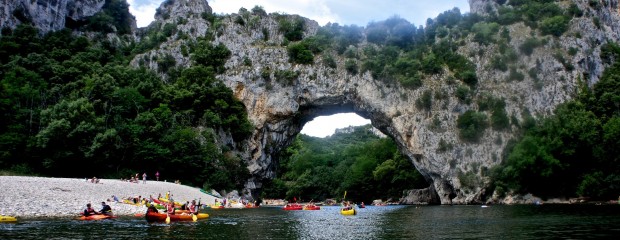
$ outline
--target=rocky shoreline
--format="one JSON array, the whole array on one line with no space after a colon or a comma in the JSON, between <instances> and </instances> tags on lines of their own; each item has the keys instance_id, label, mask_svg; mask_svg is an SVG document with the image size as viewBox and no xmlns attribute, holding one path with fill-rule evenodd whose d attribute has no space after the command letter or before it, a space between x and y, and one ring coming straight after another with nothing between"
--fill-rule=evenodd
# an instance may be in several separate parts
<instances>
[{"instance_id":1,"label":"rocky shoreline","mask_svg":"<svg viewBox=\"0 0 620 240\"><path fill-rule=\"evenodd\" d=\"M134 183L113 179L100 179L99 183L92 183L86 179L9 176L0 176L0 215L5 215L24 218L49 217L78 217L85 207L87 203L91 203L96 211L100 210L102 201L107 201L116 216L132 216L146 211L146 207L133 205L112 201L112 195L116 196L120 199L139 196L146 197L152 196L156 197L160 194L165 195L168 191L172 194L175 201L182 202L194 200L199 200L204 204L213 204L216 198L202 192L198 188L167 182L147 180L144 184L141 179L138 183Z\"/></svg>"}]
</instances>

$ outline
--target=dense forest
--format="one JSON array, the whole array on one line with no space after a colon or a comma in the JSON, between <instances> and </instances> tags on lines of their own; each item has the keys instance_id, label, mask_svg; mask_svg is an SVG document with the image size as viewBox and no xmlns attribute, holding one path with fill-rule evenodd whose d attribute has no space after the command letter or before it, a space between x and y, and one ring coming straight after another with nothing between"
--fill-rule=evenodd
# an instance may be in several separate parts
<instances>
[{"instance_id":1,"label":"dense forest","mask_svg":"<svg viewBox=\"0 0 620 240\"><path fill-rule=\"evenodd\" d=\"M322 201L329 198L341 199L347 191L346 198L356 202L370 202L375 199L398 201L403 195L403 190L428 187L429 185L406 157L401 154L392 139L375 135L371 130L371 125L354 127L352 132L339 132L325 138L317 138L302 134L298 135L293 144L280 154L280 159L276 177L264 188L263 198L285 198L291 201L295 199L306 201Z\"/></svg>"},{"instance_id":2,"label":"dense forest","mask_svg":"<svg viewBox=\"0 0 620 240\"><path fill-rule=\"evenodd\" d=\"M4 29L0 41L0 136L0 169L7 169L14 173L64 177L129 178L132 174L146 172L152 177L157 170L165 180L180 180L187 184L219 189L229 189L241 187L249 174L241 159L227 151L220 151L215 142L215 130L224 129L232 133L233 138L240 140L248 136L252 128L244 106L223 83L215 78L216 71L231 54L223 45L215 46L205 40L198 40L199 50L192 50L192 59L198 60L192 67L182 70L177 78L167 80L167 84L154 72L141 68L132 68L127 64L132 50L111 43L103 37L95 41L72 34L70 30L66 30L40 35L34 27L20 24L15 30ZM212 59L208 64L199 59Z\"/></svg>"}]
</instances>

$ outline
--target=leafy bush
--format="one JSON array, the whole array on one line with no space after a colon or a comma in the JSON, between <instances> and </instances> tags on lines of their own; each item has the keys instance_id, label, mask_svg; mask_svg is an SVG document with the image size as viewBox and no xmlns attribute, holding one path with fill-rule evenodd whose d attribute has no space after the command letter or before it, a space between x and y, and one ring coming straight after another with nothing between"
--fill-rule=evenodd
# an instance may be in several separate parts
<instances>
[{"instance_id":1,"label":"leafy bush","mask_svg":"<svg viewBox=\"0 0 620 240\"><path fill-rule=\"evenodd\" d=\"M279 30L284 36L288 41L298 41L303 39L303 35L305 28L305 22L303 18L299 17L293 17L293 19L290 19L285 16L279 18Z\"/></svg>"},{"instance_id":2,"label":"leafy bush","mask_svg":"<svg viewBox=\"0 0 620 240\"><path fill-rule=\"evenodd\" d=\"M295 63L304 64L312 64L314 61L314 57L312 53L313 52L308 49L308 47L305 43L301 42L302 43L296 43L290 44L287 48L288 53L290 61Z\"/></svg>"},{"instance_id":3,"label":"leafy bush","mask_svg":"<svg viewBox=\"0 0 620 240\"><path fill-rule=\"evenodd\" d=\"M337 64L333 56L331 55L325 55L323 58L323 64L328 67L333 69L337 68Z\"/></svg>"},{"instance_id":4,"label":"leafy bush","mask_svg":"<svg viewBox=\"0 0 620 240\"><path fill-rule=\"evenodd\" d=\"M508 70L508 66L506 62L502 56L495 56L491 59L490 64L493 69L499 70L504 72Z\"/></svg>"},{"instance_id":5,"label":"leafy bush","mask_svg":"<svg viewBox=\"0 0 620 240\"><path fill-rule=\"evenodd\" d=\"M430 111L432 107L432 94L431 90L427 90L425 91L424 91L420 97L421 98L416 99L416 106L419 110L420 109L427 111Z\"/></svg>"},{"instance_id":6,"label":"leafy bush","mask_svg":"<svg viewBox=\"0 0 620 240\"><path fill-rule=\"evenodd\" d=\"M500 108L502 109L497 109L492 112L491 117L491 125L494 130L502 130L507 129L510 125L510 121L504 108Z\"/></svg>"},{"instance_id":7,"label":"leafy bush","mask_svg":"<svg viewBox=\"0 0 620 240\"><path fill-rule=\"evenodd\" d=\"M525 40L519 47L520 52L528 56L529 56L533 53L534 49L540 46L541 46L541 41L536 38L529 38Z\"/></svg>"},{"instance_id":8,"label":"leafy bush","mask_svg":"<svg viewBox=\"0 0 620 240\"><path fill-rule=\"evenodd\" d=\"M298 78L299 74L298 72L290 70L276 70L274 74L276 80L284 85L293 85L294 81Z\"/></svg>"},{"instance_id":9,"label":"leafy bush","mask_svg":"<svg viewBox=\"0 0 620 240\"><path fill-rule=\"evenodd\" d=\"M455 93L456 96L458 100L462 103L469 104L471 101L471 90L468 86L464 85L459 85L456 90Z\"/></svg>"},{"instance_id":10,"label":"leafy bush","mask_svg":"<svg viewBox=\"0 0 620 240\"><path fill-rule=\"evenodd\" d=\"M499 28L500 28L499 24L492 22L490 23L480 22L475 24L472 28L472 32L474 33L474 36L473 40L481 44L487 45L488 44L495 42L495 35L499 32Z\"/></svg>"},{"instance_id":11,"label":"leafy bush","mask_svg":"<svg viewBox=\"0 0 620 240\"><path fill-rule=\"evenodd\" d=\"M472 110L468 110L457 119L457 127L459 130L459 135L462 140L468 142L475 142L479 141L488 125L487 120L487 116L483 113L476 112Z\"/></svg>"},{"instance_id":12,"label":"leafy bush","mask_svg":"<svg viewBox=\"0 0 620 240\"><path fill-rule=\"evenodd\" d=\"M205 40L199 40L197 44L191 48L191 59L197 64L205 66L210 66L214 68L217 73L224 73L225 69L224 65L227 59L230 57L231 53L225 45L221 43L214 47L212 43Z\"/></svg>"},{"instance_id":13,"label":"leafy bush","mask_svg":"<svg viewBox=\"0 0 620 240\"><path fill-rule=\"evenodd\" d=\"M511 67L510 70L508 77L508 81L520 81L524 80L525 76L524 74L518 71L515 67Z\"/></svg>"},{"instance_id":14,"label":"leafy bush","mask_svg":"<svg viewBox=\"0 0 620 240\"><path fill-rule=\"evenodd\" d=\"M558 37L562 35L568 28L568 26L570 19L564 16L555 16L543 20L540 25L540 29L542 34L548 35L552 35Z\"/></svg>"},{"instance_id":15,"label":"leafy bush","mask_svg":"<svg viewBox=\"0 0 620 240\"><path fill-rule=\"evenodd\" d=\"M345 68L349 74L355 75L358 74L358 67L356 61L351 59L347 59L345 62Z\"/></svg>"},{"instance_id":16,"label":"leafy bush","mask_svg":"<svg viewBox=\"0 0 620 240\"><path fill-rule=\"evenodd\" d=\"M436 152L440 153L448 151L453 149L453 145L452 144L447 142L442 138L441 138L438 144L438 148L437 148Z\"/></svg>"}]
</instances>

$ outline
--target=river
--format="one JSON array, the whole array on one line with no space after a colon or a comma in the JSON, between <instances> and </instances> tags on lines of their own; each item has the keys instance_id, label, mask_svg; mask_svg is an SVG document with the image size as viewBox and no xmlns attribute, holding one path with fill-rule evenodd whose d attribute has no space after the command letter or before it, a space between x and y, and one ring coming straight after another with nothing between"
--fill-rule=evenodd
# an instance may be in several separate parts
<instances>
[{"instance_id":1,"label":"river","mask_svg":"<svg viewBox=\"0 0 620 240\"><path fill-rule=\"evenodd\" d=\"M246 239L521 239L607 239L620 237L620 205L543 205L539 206L521 205L518 206L491 206L484 208L480 206L391 206L379 207L369 206L359 210L356 216L342 216L338 207L323 207L318 211L284 211L276 207L263 207L255 209L241 209L205 210L211 217L196 222L148 223L144 218L132 217L121 217L109 220L85 221L70 219L20 219L16 224L0 223L0 239L223 239L241 240Z\"/></svg>"}]
</instances>

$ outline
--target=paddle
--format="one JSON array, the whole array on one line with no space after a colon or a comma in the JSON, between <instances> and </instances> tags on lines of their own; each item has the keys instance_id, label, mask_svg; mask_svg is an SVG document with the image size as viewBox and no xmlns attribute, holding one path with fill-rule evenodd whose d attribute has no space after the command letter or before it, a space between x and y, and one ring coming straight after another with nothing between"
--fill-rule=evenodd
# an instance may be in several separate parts
<instances>
[{"instance_id":1,"label":"paddle","mask_svg":"<svg viewBox=\"0 0 620 240\"><path fill-rule=\"evenodd\" d=\"M168 213L167 216L165 220L165 223L168 224L170 223L170 217Z\"/></svg>"},{"instance_id":2,"label":"paddle","mask_svg":"<svg viewBox=\"0 0 620 240\"><path fill-rule=\"evenodd\" d=\"M197 221L197 217L196 214L192 213L192 219L194 222Z\"/></svg>"}]
</instances>

